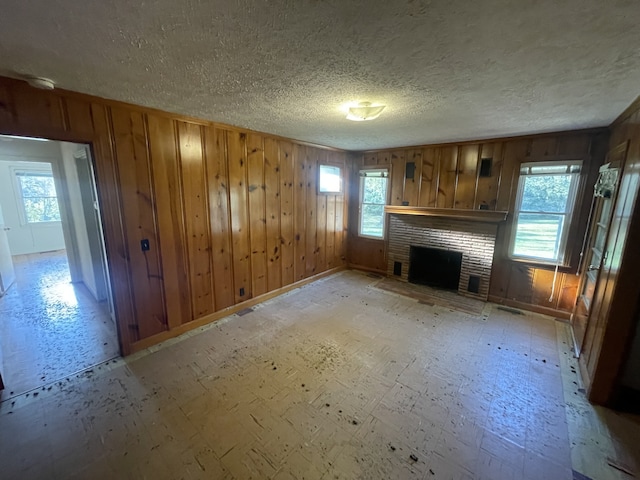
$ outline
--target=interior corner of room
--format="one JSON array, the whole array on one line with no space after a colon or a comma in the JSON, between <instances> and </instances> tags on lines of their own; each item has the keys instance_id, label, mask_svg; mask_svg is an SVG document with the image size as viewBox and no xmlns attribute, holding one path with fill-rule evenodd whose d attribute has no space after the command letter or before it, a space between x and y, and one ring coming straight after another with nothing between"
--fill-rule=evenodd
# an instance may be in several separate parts
<instances>
[{"instance_id":1,"label":"interior corner of room","mask_svg":"<svg viewBox=\"0 0 640 480\"><path fill-rule=\"evenodd\" d=\"M640 103L634 103L615 123L598 128L361 151L328 147L61 90L35 90L22 81L0 77L0 131L9 141L0 141L0 245L11 253L0 271L1 303L10 300L14 275L9 269L63 252L76 296L81 285L115 323L119 355L132 355L206 325L348 268L367 272L389 284L386 291L411 295L416 283L444 289L468 302L466 313L481 319L484 304L514 313L533 312L569 324L586 396L592 402L620 409L640 387L640 284L637 280L640 215L638 204L640 152ZM21 182L29 175L53 178L60 219L28 222ZM526 203L558 178L554 199L539 200L543 206L529 207ZM46 142L19 137L47 138Z\"/></svg>"}]
</instances>

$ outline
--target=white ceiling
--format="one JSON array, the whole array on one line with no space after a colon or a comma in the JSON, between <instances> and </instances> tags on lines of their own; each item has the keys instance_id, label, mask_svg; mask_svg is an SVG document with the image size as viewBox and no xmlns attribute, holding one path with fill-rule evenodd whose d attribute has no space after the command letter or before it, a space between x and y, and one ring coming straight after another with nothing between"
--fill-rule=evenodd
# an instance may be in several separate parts
<instances>
[{"instance_id":1,"label":"white ceiling","mask_svg":"<svg viewBox=\"0 0 640 480\"><path fill-rule=\"evenodd\" d=\"M15 76L28 74L51 78L62 88L148 106L325 145L357 150L531 133L607 125L640 94L640 8L636 0L483 0L273 0L157 0L151 1L3 0L0 18L0 74ZM368 122L349 122L339 108L342 103L355 100L381 101L389 106L378 120Z\"/></svg>"}]
</instances>

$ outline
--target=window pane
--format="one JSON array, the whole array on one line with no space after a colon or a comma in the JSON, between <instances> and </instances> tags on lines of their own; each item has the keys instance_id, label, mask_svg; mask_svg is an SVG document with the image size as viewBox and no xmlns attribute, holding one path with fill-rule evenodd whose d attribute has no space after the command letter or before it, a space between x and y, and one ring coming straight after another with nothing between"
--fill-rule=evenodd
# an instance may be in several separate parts
<instances>
[{"instance_id":1,"label":"window pane","mask_svg":"<svg viewBox=\"0 0 640 480\"><path fill-rule=\"evenodd\" d=\"M387 179L379 177L363 177L364 187L362 202L365 203L386 204L386 195Z\"/></svg>"},{"instance_id":2,"label":"window pane","mask_svg":"<svg viewBox=\"0 0 640 480\"><path fill-rule=\"evenodd\" d=\"M572 175L533 175L524 177L524 189L522 199L521 211L546 212L565 213L571 184Z\"/></svg>"},{"instance_id":3,"label":"window pane","mask_svg":"<svg viewBox=\"0 0 640 480\"><path fill-rule=\"evenodd\" d=\"M25 219L27 223L51 222L60 221L60 214L56 194L55 186L53 178L50 174L42 173L22 173L17 175L20 185L25 215Z\"/></svg>"},{"instance_id":4,"label":"window pane","mask_svg":"<svg viewBox=\"0 0 640 480\"><path fill-rule=\"evenodd\" d=\"M519 256L533 257L550 260L556 260L563 227L564 216L560 215L520 214L518 220L513 254Z\"/></svg>"},{"instance_id":5,"label":"window pane","mask_svg":"<svg viewBox=\"0 0 640 480\"><path fill-rule=\"evenodd\" d=\"M362 207L360 227L360 234L370 236L383 237L384 205L379 205L363 204Z\"/></svg>"},{"instance_id":6,"label":"window pane","mask_svg":"<svg viewBox=\"0 0 640 480\"><path fill-rule=\"evenodd\" d=\"M56 197L56 192L53 177L48 175L30 174L24 174L19 176L21 187L23 197Z\"/></svg>"},{"instance_id":7,"label":"window pane","mask_svg":"<svg viewBox=\"0 0 640 480\"><path fill-rule=\"evenodd\" d=\"M341 170L339 167L335 167L326 165L320 165L319 186L319 191L326 193L337 193L341 192Z\"/></svg>"}]
</instances>

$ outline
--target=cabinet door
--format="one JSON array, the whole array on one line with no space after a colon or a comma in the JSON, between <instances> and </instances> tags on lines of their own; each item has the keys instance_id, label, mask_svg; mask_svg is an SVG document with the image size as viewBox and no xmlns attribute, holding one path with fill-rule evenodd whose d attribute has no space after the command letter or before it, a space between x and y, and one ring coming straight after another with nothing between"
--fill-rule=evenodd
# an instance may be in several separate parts
<instances>
[{"instance_id":1,"label":"cabinet door","mask_svg":"<svg viewBox=\"0 0 640 480\"><path fill-rule=\"evenodd\" d=\"M579 274L580 276L579 293L572 317L572 325L576 354L579 355L582 349L592 310L592 305L597 283L601 276L602 267L607 257L607 247L606 243L611 223L614 203L618 188L618 178L626 156L627 142L608 152L607 158L608 162L600 168L600 174L595 186L590 218L582 251Z\"/></svg>"}]
</instances>

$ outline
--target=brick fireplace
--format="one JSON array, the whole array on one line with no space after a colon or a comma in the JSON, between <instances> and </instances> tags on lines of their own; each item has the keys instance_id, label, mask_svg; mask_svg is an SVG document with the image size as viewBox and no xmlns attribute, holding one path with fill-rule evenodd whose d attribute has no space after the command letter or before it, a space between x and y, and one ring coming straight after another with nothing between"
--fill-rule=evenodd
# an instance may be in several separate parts
<instances>
[{"instance_id":1,"label":"brick fireplace","mask_svg":"<svg viewBox=\"0 0 640 480\"><path fill-rule=\"evenodd\" d=\"M387 273L409 282L411 247L423 247L451 252L460 252L462 256L457 292L462 295L487 301L497 230L496 214L486 222L482 217L471 219L460 216L447 216L446 213L438 216L414 214L399 214L390 212L388 230L388 262Z\"/></svg>"}]
</instances>

